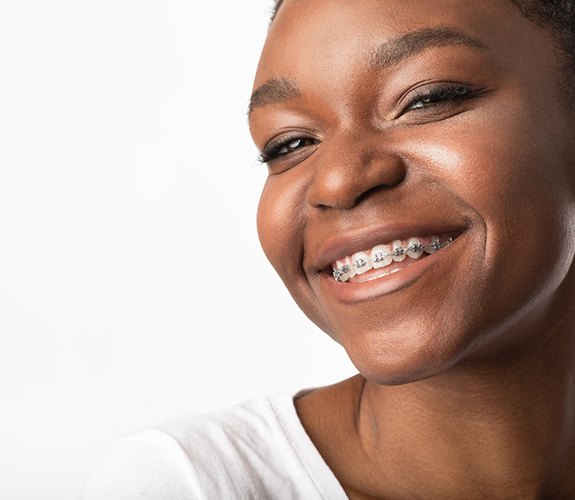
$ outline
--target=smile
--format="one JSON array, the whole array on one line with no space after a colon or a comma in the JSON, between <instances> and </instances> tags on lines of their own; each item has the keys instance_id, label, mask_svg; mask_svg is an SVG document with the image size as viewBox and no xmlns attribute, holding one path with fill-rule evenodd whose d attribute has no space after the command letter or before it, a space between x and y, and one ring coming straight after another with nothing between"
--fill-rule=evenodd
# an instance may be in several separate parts
<instances>
[{"instance_id":1,"label":"smile","mask_svg":"<svg viewBox=\"0 0 575 500\"><path fill-rule=\"evenodd\" d=\"M436 235L426 237L413 237L406 240L396 240L390 243L378 245L369 250L361 251L334 262L332 266L334 279L339 282L351 282L360 283L375 280L400 271L411 264L410 261L423 258L438 251L447 246L453 241L453 237L446 237L442 239Z\"/></svg>"}]
</instances>

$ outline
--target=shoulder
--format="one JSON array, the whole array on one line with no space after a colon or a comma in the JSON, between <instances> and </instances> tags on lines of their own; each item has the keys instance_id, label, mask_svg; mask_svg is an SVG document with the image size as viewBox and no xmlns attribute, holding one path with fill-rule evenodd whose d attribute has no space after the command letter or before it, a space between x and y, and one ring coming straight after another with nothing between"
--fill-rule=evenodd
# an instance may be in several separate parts
<instances>
[{"instance_id":1,"label":"shoulder","mask_svg":"<svg viewBox=\"0 0 575 500\"><path fill-rule=\"evenodd\" d=\"M269 438L281 436L283 424L287 419L289 423L289 409L294 406L290 395L286 395L262 398L237 405L224 410L175 420L157 427L159 429L175 438L190 457L198 455L203 457L214 454L229 456L240 452L248 443L253 442L260 446L267 442Z\"/></svg>"},{"instance_id":2,"label":"shoulder","mask_svg":"<svg viewBox=\"0 0 575 500\"><path fill-rule=\"evenodd\" d=\"M184 493L190 481L188 461L185 453L174 438L167 433L154 429L148 429L123 438L113 445L102 462L89 479L82 496L82 500L98 500L108 498L119 500L152 499L165 500L194 498L190 493Z\"/></svg>"},{"instance_id":3,"label":"shoulder","mask_svg":"<svg viewBox=\"0 0 575 500\"><path fill-rule=\"evenodd\" d=\"M218 412L179 419L122 439L112 449L87 486L84 500L111 498L122 500L134 499L181 500L190 498L251 498L276 495L297 498L323 498L317 494L314 466L309 467L311 443L297 417L291 394L258 399ZM313 449L311 461L317 460L317 451Z\"/></svg>"}]
</instances>

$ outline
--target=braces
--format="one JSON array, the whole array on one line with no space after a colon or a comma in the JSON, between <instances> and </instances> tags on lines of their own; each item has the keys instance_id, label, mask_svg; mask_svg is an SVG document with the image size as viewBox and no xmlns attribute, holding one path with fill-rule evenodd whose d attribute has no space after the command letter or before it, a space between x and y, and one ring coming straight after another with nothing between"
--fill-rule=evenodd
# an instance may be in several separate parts
<instances>
[{"instance_id":1,"label":"braces","mask_svg":"<svg viewBox=\"0 0 575 500\"><path fill-rule=\"evenodd\" d=\"M426 245L414 244L406 248L398 247L391 253L387 253L377 252L368 259L359 259L354 262L354 265L346 265L337 269L333 269L333 276L337 282L344 282L348 280L342 277L352 271L352 268L361 269L366 266L371 262L372 264L381 262L388 257L400 256L410 251L415 252L426 251L437 251L452 243L453 239L450 237L446 242L442 243L437 238L433 239L431 244Z\"/></svg>"}]
</instances>

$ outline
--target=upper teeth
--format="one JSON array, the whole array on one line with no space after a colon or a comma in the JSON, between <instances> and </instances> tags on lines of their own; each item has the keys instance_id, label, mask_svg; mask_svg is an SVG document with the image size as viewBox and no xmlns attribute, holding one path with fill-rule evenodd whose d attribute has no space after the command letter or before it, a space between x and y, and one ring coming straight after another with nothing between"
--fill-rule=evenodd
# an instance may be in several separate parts
<instances>
[{"instance_id":1,"label":"upper teeth","mask_svg":"<svg viewBox=\"0 0 575 500\"><path fill-rule=\"evenodd\" d=\"M432 236L427 244L423 244L422 239L415 237L409 238L406 245L397 239L390 244L374 246L371 250L359 252L345 258L337 261L333 267L333 276L337 281L344 282L356 275L362 274L372 269L382 268L388 266L393 262L401 262L408 256L414 259L418 259L425 253L431 254L444 247L452 242L452 238L448 238L443 244L438 237Z\"/></svg>"}]
</instances>

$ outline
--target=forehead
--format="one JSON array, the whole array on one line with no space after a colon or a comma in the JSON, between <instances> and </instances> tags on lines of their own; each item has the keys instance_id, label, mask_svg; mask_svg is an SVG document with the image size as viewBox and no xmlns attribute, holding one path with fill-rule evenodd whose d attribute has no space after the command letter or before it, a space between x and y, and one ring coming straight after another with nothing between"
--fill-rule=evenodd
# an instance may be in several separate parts
<instances>
[{"instance_id":1,"label":"forehead","mask_svg":"<svg viewBox=\"0 0 575 500\"><path fill-rule=\"evenodd\" d=\"M481 41L493 50L494 55L502 54L520 46L521 32L532 31L532 26L505 0L484 0L478 3L461 0L285 0L271 28L260 62L255 84L260 85L270 78L293 76L302 78L308 72L327 80L336 81L342 67L348 68L366 66L374 47L405 34L429 28L446 27Z\"/></svg>"}]
</instances>

